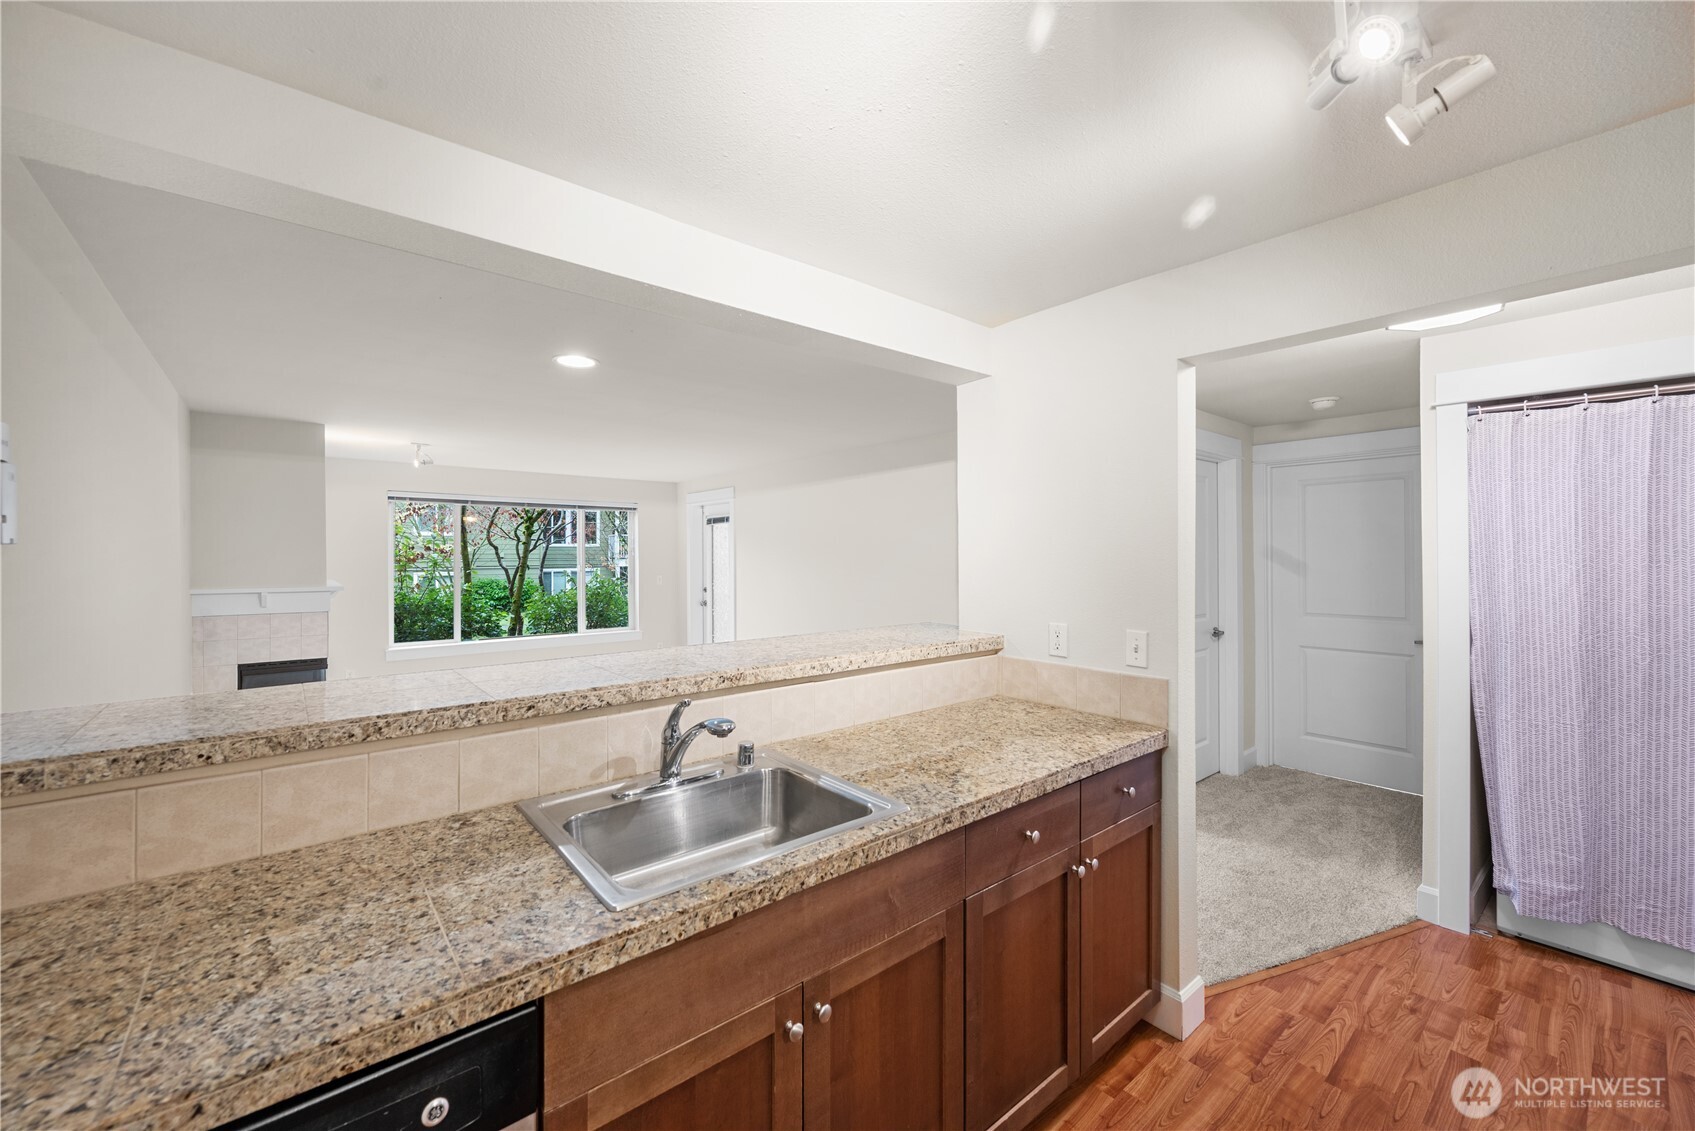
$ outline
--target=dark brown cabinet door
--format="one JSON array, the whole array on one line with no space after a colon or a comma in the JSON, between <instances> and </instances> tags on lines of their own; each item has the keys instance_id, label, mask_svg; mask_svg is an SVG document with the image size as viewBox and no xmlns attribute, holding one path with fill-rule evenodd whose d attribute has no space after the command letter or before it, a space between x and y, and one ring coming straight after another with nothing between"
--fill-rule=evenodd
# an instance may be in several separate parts
<instances>
[{"instance_id":1,"label":"dark brown cabinet door","mask_svg":"<svg viewBox=\"0 0 1695 1131\"><path fill-rule=\"evenodd\" d=\"M1156 805L1083 841L1081 855L1087 871L1081 886L1081 1013L1084 1069L1113 1047L1151 1008L1157 989L1159 942L1159 809Z\"/></svg>"},{"instance_id":2,"label":"dark brown cabinet door","mask_svg":"<svg viewBox=\"0 0 1695 1131\"><path fill-rule=\"evenodd\" d=\"M963 1125L964 951L964 907L956 905L805 983L804 1102L807 1131L960 1131Z\"/></svg>"},{"instance_id":3,"label":"dark brown cabinet door","mask_svg":"<svg viewBox=\"0 0 1695 1131\"><path fill-rule=\"evenodd\" d=\"M798 1131L802 1124L802 1035L789 1027L802 1024L802 993L798 987L740 1015L553 1110L544 1117L544 1131L652 1131L681 1128L733 1131Z\"/></svg>"},{"instance_id":4,"label":"dark brown cabinet door","mask_svg":"<svg viewBox=\"0 0 1695 1131\"><path fill-rule=\"evenodd\" d=\"M1035 864L969 898L966 904L966 1123L970 1131L1013 1131L1032 1121L1080 1072L1079 1021L1079 890L1084 882L1073 872L1078 858L1073 848Z\"/></svg>"}]
</instances>

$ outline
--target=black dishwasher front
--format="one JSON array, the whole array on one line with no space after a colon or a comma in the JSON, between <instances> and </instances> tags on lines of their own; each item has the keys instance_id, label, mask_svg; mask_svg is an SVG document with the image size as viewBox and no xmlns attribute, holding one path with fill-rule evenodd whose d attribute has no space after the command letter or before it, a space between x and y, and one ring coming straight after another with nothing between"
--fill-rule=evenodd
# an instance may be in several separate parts
<instances>
[{"instance_id":1,"label":"black dishwasher front","mask_svg":"<svg viewBox=\"0 0 1695 1131\"><path fill-rule=\"evenodd\" d=\"M503 1131L514 1126L533 1127L540 1104L540 1010L532 1003L226 1125L220 1131Z\"/></svg>"}]
</instances>

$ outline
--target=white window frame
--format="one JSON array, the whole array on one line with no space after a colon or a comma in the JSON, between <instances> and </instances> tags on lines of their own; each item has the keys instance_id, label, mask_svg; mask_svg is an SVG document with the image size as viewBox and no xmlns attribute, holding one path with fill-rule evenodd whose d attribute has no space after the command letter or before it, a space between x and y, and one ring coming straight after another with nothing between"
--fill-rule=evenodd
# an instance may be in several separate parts
<instances>
[{"instance_id":1,"label":"white window frame","mask_svg":"<svg viewBox=\"0 0 1695 1131\"><path fill-rule=\"evenodd\" d=\"M396 643L393 639L394 612L393 595L396 576L391 532L388 550L388 615L389 637L384 659L393 662L450 655L547 648L570 651L593 651L606 644L640 640L638 553L638 508L634 502L594 502L545 500L519 497L415 492L401 489L385 494L391 526L394 502L403 501L446 504L454 507L476 505L629 512L627 550L629 625L621 628L596 629L580 628L578 632L462 640L462 597L465 579L462 575L462 521L453 522L454 637L450 640ZM580 513L576 522L578 625L587 626L586 589L583 571L586 562L584 528ZM548 546L567 545L549 540Z\"/></svg>"}]
</instances>

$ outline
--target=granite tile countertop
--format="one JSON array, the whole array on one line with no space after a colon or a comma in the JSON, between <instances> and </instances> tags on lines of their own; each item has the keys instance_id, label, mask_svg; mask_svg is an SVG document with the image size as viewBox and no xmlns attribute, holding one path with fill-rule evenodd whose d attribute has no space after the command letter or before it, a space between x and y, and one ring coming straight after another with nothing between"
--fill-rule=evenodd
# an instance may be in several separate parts
<instances>
[{"instance_id":1,"label":"granite tile countertop","mask_svg":"<svg viewBox=\"0 0 1695 1131\"><path fill-rule=\"evenodd\" d=\"M1165 747L1164 730L997 696L772 745L783 752L906 802L910 811L622 912L607 912L513 806L498 807L14 911L0 918L0 1116L8 1129L208 1128L361 1068L1116 764Z\"/></svg>"},{"instance_id":2,"label":"granite tile countertop","mask_svg":"<svg viewBox=\"0 0 1695 1131\"><path fill-rule=\"evenodd\" d=\"M1003 638L940 624L909 625L506 664L6 714L0 717L0 796L11 796L386 738L404 737L917 661L1000 651Z\"/></svg>"}]
</instances>

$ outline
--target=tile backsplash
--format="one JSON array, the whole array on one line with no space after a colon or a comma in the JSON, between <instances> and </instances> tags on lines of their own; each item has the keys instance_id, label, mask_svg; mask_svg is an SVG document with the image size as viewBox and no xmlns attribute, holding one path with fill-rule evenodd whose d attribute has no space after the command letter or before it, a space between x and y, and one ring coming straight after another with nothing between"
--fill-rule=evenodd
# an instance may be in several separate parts
<instances>
[{"instance_id":1,"label":"tile backsplash","mask_svg":"<svg viewBox=\"0 0 1695 1131\"><path fill-rule=\"evenodd\" d=\"M237 690L237 665L256 662L327 658L328 612L251 614L193 617L192 690L194 694Z\"/></svg>"},{"instance_id":2,"label":"tile backsplash","mask_svg":"<svg viewBox=\"0 0 1695 1131\"><path fill-rule=\"evenodd\" d=\"M6 806L0 828L0 904L11 907L244 859L384 828L651 772L658 768L658 743L669 701L466 729L441 738L381 740L299 755L187 771L175 780L136 786L110 783L109 791L64 799L22 800ZM977 656L696 696L691 720L720 713L738 721L737 732L722 740L703 735L690 750L691 763L733 752L738 741L774 742L997 694L1165 726L1168 691L1166 680L997 656ZM195 618L197 670L208 650L220 659L248 640L295 650L314 637L321 657L323 631L303 632L320 613ZM271 651L265 659L301 658Z\"/></svg>"}]
</instances>

